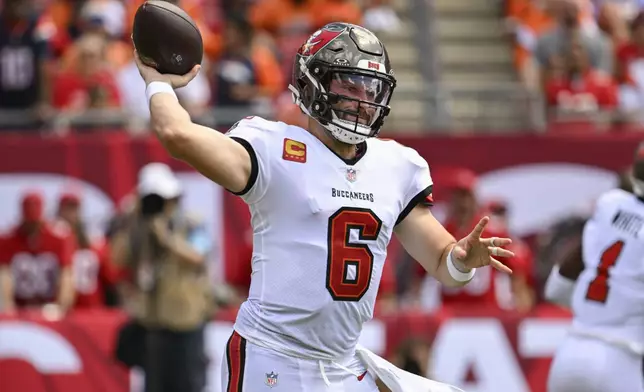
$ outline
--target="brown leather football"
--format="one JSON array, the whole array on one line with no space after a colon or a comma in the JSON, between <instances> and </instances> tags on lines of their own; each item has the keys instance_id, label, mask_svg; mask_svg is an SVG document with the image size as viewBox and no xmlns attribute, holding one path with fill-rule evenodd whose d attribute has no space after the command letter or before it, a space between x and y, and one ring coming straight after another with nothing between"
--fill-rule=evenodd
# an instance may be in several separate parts
<instances>
[{"instance_id":1,"label":"brown leather football","mask_svg":"<svg viewBox=\"0 0 644 392\"><path fill-rule=\"evenodd\" d=\"M142 61L147 65L154 67L161 73L168 74L183 75L187 73L197 64L201 64L203 57L203 41L197 25L187 13L177 6L167 1L157 0L149 0L142 4L135 14L132 37L134 45Z\"/></svg>"}]
</instances>

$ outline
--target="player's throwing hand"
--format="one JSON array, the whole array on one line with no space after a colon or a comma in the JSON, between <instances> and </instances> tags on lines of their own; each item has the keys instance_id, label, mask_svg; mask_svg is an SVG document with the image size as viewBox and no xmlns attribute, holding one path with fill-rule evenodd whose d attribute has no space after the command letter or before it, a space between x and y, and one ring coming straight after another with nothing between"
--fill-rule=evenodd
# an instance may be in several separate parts
<instances>
[{"instance_id":1,"label":"player's throwing hand","mask_svg":"<svg viewBox=\"0 0 644 392\"><path fill-rule=\"evenodd\" d=\"M461 267L468 269L476 268L490 265L498 270L509 273L513 273L511 269L499 261L494 257L513 257L514 253L502 247L512 243L512 239L495 237L489 238L480 238L489 220L487 216L482 218L472 232L464 238L458 241L453 249L452 254L457 267Z\"/></svg>"},{"instance_id":2,"label":"player's throwing hand","mask_svg":"<svg viewBox=\"0 0 644 392\"><path fill-rule=\"evenodd\" d=\"M147 85L154 81L169 83L174 89L186 86L192 79L194 79L201 69L201 65L195 65L191 71L184 75L161 74L154 68L144 64L135 50L134 58L139 71L146 84Z\"/></svg>"}]
</instances>

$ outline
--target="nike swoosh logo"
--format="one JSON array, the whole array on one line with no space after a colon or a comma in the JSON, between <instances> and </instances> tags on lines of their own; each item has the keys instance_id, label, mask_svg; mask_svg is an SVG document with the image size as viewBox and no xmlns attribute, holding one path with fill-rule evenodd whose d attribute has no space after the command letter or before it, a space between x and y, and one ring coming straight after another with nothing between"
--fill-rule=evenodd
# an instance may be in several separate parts
<instances>
[{"instance_id":1,"label":"nike swoosh logo","mask_svg":"<svg viewBox=\"0 0 644 392\"><path fill-rule=\"evenodd\" d=\"M363 374L357 377L358 379L358 381L362 381L365 376L366 376L367 372L366 370Z\"/></svg>"}]
</instances>

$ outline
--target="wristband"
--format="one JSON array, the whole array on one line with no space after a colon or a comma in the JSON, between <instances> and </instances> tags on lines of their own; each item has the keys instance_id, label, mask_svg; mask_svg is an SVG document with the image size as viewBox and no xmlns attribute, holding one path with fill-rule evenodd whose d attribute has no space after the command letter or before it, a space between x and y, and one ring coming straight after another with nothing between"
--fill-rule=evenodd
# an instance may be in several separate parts
<instances>
[{"instance_id":1,"label":"wristband","mask_svg":"<svg viewBox=\"0 0 644 392\"><path fill-rule=\"evenodd\" d=\"M178 99L174 91L174 90L170 84L163 82L155 81L148 84L146 88L146 96L149 104L152 97L153 96L158 93L167 93L172 95L178 102Z\"/></svg>"},{"instance_id":2,"label":"wristband","mask_svg":"<svg viewBox=\"0 0 644 392\"><path fill-rule=\"evenodd\" d=\"M470 281L473 277L475 273L476 269L472 269L467 273L462 272L458 270L454 263L452 255L453 249L451 249L447 257L447 268L450 275L455 281L462 282L466 282Z\"/></svg>"}]
</instances>

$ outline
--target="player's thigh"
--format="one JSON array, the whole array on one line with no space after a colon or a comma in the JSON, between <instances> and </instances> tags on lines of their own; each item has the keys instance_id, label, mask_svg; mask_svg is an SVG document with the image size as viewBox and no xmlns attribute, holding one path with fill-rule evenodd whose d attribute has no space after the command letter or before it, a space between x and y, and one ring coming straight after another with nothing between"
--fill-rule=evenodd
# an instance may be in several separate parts
<instances>
[{"instance_id":1,"label":"player's thigh","mask_svg":"<svg viewBox=\"0 0 644 392\"><path fill-rule=\"evenodd\" d=\"M548 392L616 392L627 391L644 392L641 359L623 350L597 340L571 336L567 338L554 356L548 379Z\"/></svg>"}]
</instances>

